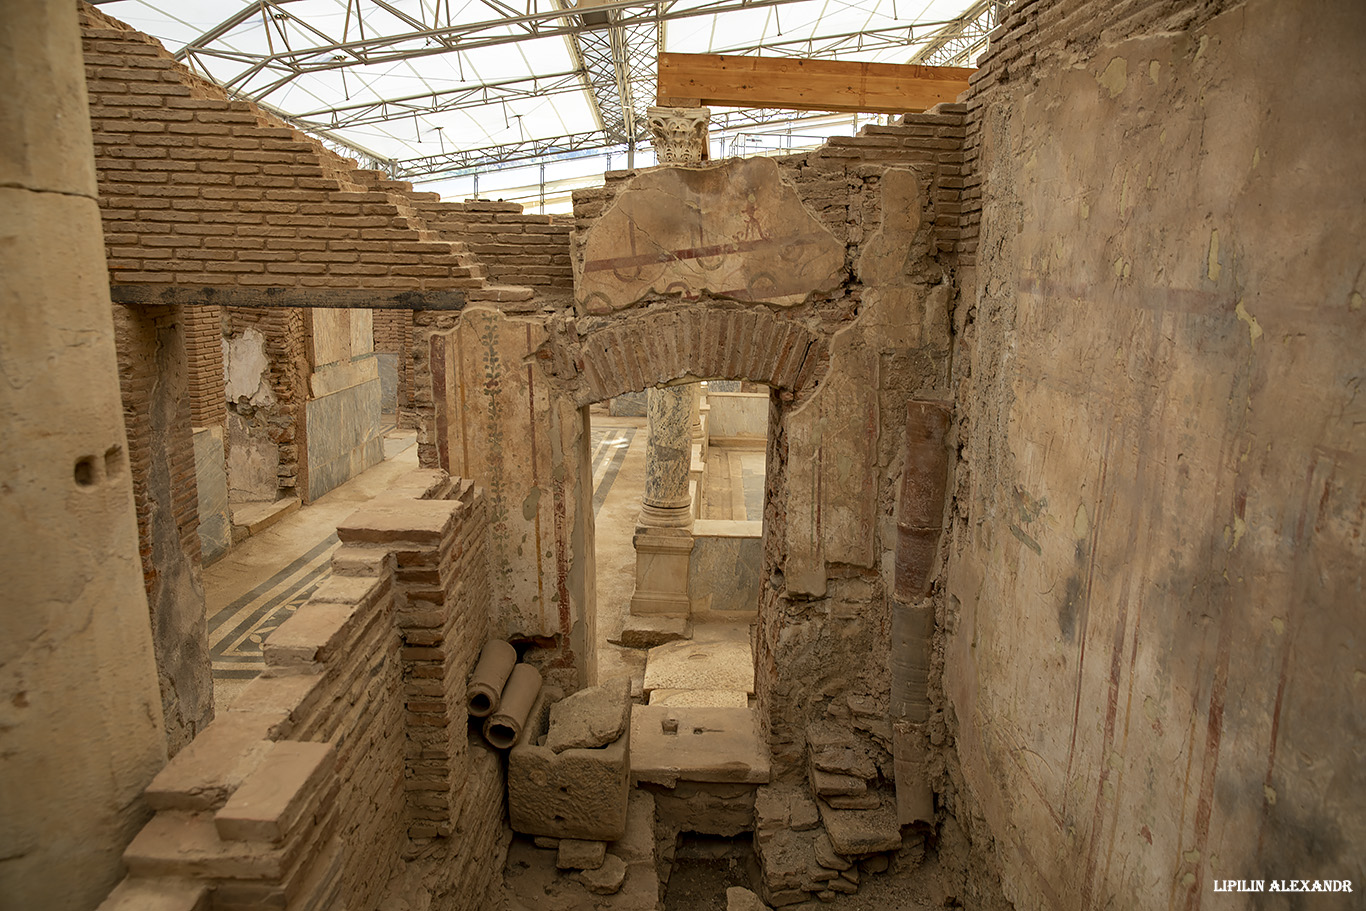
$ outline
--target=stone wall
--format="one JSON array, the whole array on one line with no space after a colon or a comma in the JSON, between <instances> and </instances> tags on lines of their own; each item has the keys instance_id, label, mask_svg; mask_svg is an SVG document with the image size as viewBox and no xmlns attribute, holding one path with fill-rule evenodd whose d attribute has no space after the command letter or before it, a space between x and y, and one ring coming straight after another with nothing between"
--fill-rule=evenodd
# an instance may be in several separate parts
<instances>
[{"instance_id":1,"label":"stone wall","mask_svg":"<svg viewBox=\"0 0 1366 911\"><path fill-rule=\"evenodd\" d=\"M1354 65L1366 34L1366 9L1356 2L1070 2L1017 2L996 32L968 97L975 206L981 206L975 269L956 319L963 344L955 361L959 460L942 655L962 780L949 792L959 816L996 851L1007 895L1021 908L1251 908L1244 895L1212 895L1215 879L1362 879L1361 653L1366 444L1359 389L1366 332L1360 239L1366 232L1366 75ZM1313 907L1352 908L1357 897L1316 894Z\"/></svg>"},{"instance_id":2,"label":"stone wall","mask_svg":"<svg viewBox=\"0 0 1366 911\"><path fill-rule=\"evenodd\" d=\"M225 437L230 498L234 501L266 501L295 496L307 501L309 490L306 410L309 397L308 379L310 372L307 356L304 317L298 310L226 308L223 338L226 411Z\"/></svg>"},{"instance_id":3,"label":"stone wall","mask_svg":"<svg viewBox=\"0 0 1366 911\"><path fill-rule=\"evenodd\" d=\"M152 781L145 797L158 812L124 853L129 875L101 907L105 911L151 907L195 911L212 895L213 907L373 907L401 900L426 907L435 898L475 907L498 886L507 843L502 764L465 725L465 682L486 634L489 590L483 571L488 524L482 493L439 472L415 471L337 528L343 544L334 557L333 573L303 606L268 637L263 649L267 667L218 719Z\"/></svg>"},{"instance_id":4,"label":"stone wall","mask_svg":"<svg viewBox=\"0 0 1366 911\"><path fill-rule=\"evenodd\" d=\"M0 478L0 568L7 602L0 612L0 741L4 784L0 788L0 904L14 908L83 911L95 906L121 875L119 855L148 814L140 793L165 760L165 742L138 540L127 433L124 426L76 15L67 0L4 0L0 5L0 227L0 353L6 382L0 384Z\"/></svg>"},{"instance_id":5,"label":"stone wall","mask_svg":"<svg viewBox=\"0 0 1366 911\"><path fill-rule=\"evenodd\" d=\"M956 246L957 217L940 222L927 189L952 169L918 146L916 129L894 127L867 146L881 163L862 162L851 146L781 160L734 160L690 170L668 168L610 174L605 188L575 192L575 306L539 300L537 313L514 301L502 309L470 309L444 326L432 320L416 355L431 363L433 437L420 452L425 465L455 466L489 486L496 527L507 539L493 566L508 600L495 606L494 621L528 634L552 637L558 663L592 667L577 643L592 641L591 511L576 509L587 463L579 407L684 377L747 379L774 387L758 653L760 706L780 774L796 775L804 764L806 724L830 714L853 726L849 702L858 704L875 749L890 751L885 590L891 574L880 555L894 544L892 513L906 403L912 397L948 397L950 277L944 261ZM499 458L490 441L528 440L543 433L531 459ZM962 108L936 113L944 130L962 130ZM696 256L662 258L660 250L698 251ZM552 415L533 428L530 414ZM847 667L867 668L851 679Z\"/></svg>"}]
</instances>

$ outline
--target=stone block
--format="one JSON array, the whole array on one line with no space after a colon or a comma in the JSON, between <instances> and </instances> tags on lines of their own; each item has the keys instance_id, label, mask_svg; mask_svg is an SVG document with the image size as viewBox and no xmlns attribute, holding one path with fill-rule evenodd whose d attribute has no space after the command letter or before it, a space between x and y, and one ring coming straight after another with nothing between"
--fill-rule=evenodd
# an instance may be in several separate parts
<instances>
[{"instance_id":1,"label":"stone block","mask_svg":"<svg viewBox=\"0 0 1366 911\"><path fill-rule=\"evenodd\" d=\"M606 841L563 838L558 841L556 865L559 869L590 870L599 868L603 863L606 856Z\"/></svg>"},{"instance_id":2,"label":"stone block","mask_svg":"<svg viewBox=\"0 0 1366 911\"><path fill-rule=\"evenodd\" d=\"M762 867L764 884L769 890L780 891L790 889L800 889L810 870L814 865L813 858L812 839L807 833L797 833L790 830L780 830L758 846L758 854Z\"/></svg>"},{"instance_id":3,"label":"stone block","mask_svg":"<svg viewBox=\"0 0 1366 911\"><path fill-rule=\"evenodd\" d=\"M345 633L356 617L357 609L356 605L318 603L310 602L300 608L268 636L263 646L263 654L266 665L272 669L288 671L312 670L317 669L328 653L335 650L346 638Z\"/></svg>"},{"instance_id":4,"label":"stone block","mask_svg":"<svg viewBox=\"0 0 1366 911\"><path fill-rule=\"evenodd\" d=\"M845 796L832 796L822 797L833 809L867 810L876 809L880 806L880 798L876 792L869 791L862 794Z\"/></svg>"},{"instance_id":5,"label":"stone block","mask_svg":"<svg viewBox=\"0 0 1366 911\"><path fill-rule=\"evenodd\" d=\"M628 865L620 858L614 855L607 855L601 866L594 869L582 870L575 874L575 878L594 894L609 895L619 892L625 880Z\"/></svg>"},{"instance_id":6,"label":"stone block","mask_svg":"<svg viewBox=\"0 0 1366 911\"><path fill-rule=\"evenodd\" d=\"M548 727L549 705L548 689L544 687L518 742L508 753L508 807L512 829L525 834L564 838L613 841L623 836L626 826L630 771L628 758L630 731L613 743L598 749L567 749L559 753L539 744Z\"/></svg>"},{"instance_id":7,"label":"stone block","mask_svg":"<svg viewBox=\"0 0 1366 911\"><path fill-rule=\"evenodd\" d=\"M816 770L837 775L852 776L867 781L874 780L877 776L876 764L866 750L860 750L849 747L832 747L813 751L812 764Z\"/></svg>"},{"instance_id":8,"label":"stone block","mask_svg":"<svg viewBox=\"0 0 1366 911\"><path fill-rule=\"evenodd\" d=\"M648 693L656 689L729 690L753 694L754 665L747 633L743 636L706 641L691 640L670 643L650 649L647 660L643 689Z\"/></svg>"},{"instance_id":9,"label":"stone block","mask_svg":"<svg viewBox=\"0 0 1366 911\"><path fill-rule=\"evenodd\" d=\"M787 306L802 303L810 293L834 288L843 280L845 247L809 213L791 186L781 180L777 166L767 158L732 160L698 168L660 168L641 173L625 186L583 238L575 265L576 299L590 313L604 313L627 307L651 293L697 294L707 290L734 298ZM698 233L721 244L734 244L735 250L705 260L695 254ZM681 221L672 214L679 204L692 208L702 221ZM640 255L623 257L621 251L640 248ZM757 208L744 200L761 200Z\"/></svg>"},{"instance_id":10,"label":"stone block","mask_svg":"<svg viewBox=\"0 0 1366 911\"><path fill-rule=\"evenodd\" d=\"M209 891L206 884L186 879L155 879L129 878L120 883L98 907L97 911L209 911L210 905Z\"/></svg>"},{"instance_id":11,"label":"stone block","mask_svg":"<svg viewBox=\"0 0 1366 911\"><path fill-rule=\"evenodd\" d=\"M836 852L829 838L825 833L820 833L812 844L817 862L822 866L835 871L845 871L850 869L853 863Z\"/></svg>"},{"instance_id":12,"label":"stone block","mask_svg":"<svg viewBox=\"0 0 1366 911\"><path fill-rule=\"evenodd\" d=\"M694 546L690 555L688 590L695 611L722 611L757 612L763 563L761 521L699 520L693 524ZM732 479L732 485L739 484L738 479Z\"/></svg>"},{"instance_id":13,"label":"stone block","mask_svg":"<svg viewBox=\"0 0 1366 911\"><path fill-rule=\"evenodd\" d=\"M727 906L725 911L766 911L766 907L760 898L753 892L742 887L729 887L726 891Z\"/></svg>"},{"instance_id":14,"label":"stone block","mask_svg":"<svg viewBox=\"0 0 1366 911\"><path fill-rule=\"evenodd\" d=\"M632 710L631 735L632 744L631 775L637 781L652 782L672 787L679 781L766 784L770 775L768 751L759 738L753 711L747 708L647 706L635 705Z\"/></svg>"},{"instance_id":15,"label":"stone block","mask_svg":"<svg viewBox=\"0 0 1366 911\"><path fill-rule=\"evenodd\" d=\"M846 810L831 807L827 801L818 800L821 817L832 846L839 854L855 856L896 850L901 847L901 834L894 802L883 799L877 809L867 810Z\"/></svg>"},{"instance_id":16,"label":"stone block","mask_svg":"<svg viewBox=\"0 0 1366 911\"><path fill-rule=\"evenodd\" d=\"M666 706L723 707L746 708L749 704L749 695L743 691L706 689L700 690L676 689L655 689L649 693L649 704Z\"/></svg>"},{"instance_id":17,"label":"stone block","mask_svg":"<svg viewBox=\"0 0 1366 911\"><path fill-rule=\"evenodd\" d=\"M834 774L813 768L809 770L812 785L817 795L822 797L843 796L856 796L863 795L868 788L864 779L845 775Z\"/></svg>"},{"instance_id":18,"label":"stone block","mask_svg":"<svg viewBox=\"0 0 1366 911\"><path fill-rule=\"evenodd\" d=\"M222 806L250 773L259 765L271 748L271 729L285 720L284 713L231 711L218 718L165 766L152 781L144 793L147 803L155 810L210 810Z\"/></svg>"},{"instance_id":19,"label":"stone block","mask_svg":"<svg viewBox=\"0 0 1366 911\"><path fill-rule=\"evenodd\" d=\"M690 618L653 615L627 615L621 631L616 638L609 637L609 642L628 648L647 649L670 642L691 638L692 624Z\"/></svg>"},{"instance_id":20,"label":"stone block","mask_svg":"<svg viewBox=\"0 0 1366 911\"><path fill-rule=\"evenodd\" d=\"M220 838L225 840L279 843L323 793L327 779L335 766L336 753L331 744L323 743L282 741L274 743L262 761L214 816L214 824Z\"/></svg>"},{"instance_id":21,"label":"stone block","mask_svg":"<svg viewBox=\"0 0 1366 911\"><path fill-rule=\"evenodd\" d=\"M389 503L371 504L358 510L337 526L338 537L345 544L380 544L401 542L424 545L436 545L453 529L457 516L464 506L459 502L443 500L420 500L399 504Z\"/></svg>"},{"instance_id":22,"label":"stone block","mask_svg":"<svg viewBox=\"0 0 1366 911\"><path fill-rule=\"evenodd\" d=\"M576 692L553 704L550 709L549 730L546 736L546 746L558 753L575 748L594 749L610 744L623 735L628 724L630 705L630 678L621 678L601 685Z\"/></svg>"},{"instance_id":23,"label":"stone block","mask_svg":"<svg viewBox=\"0 0 1366 911\"><path fill-rule=\"evenodd\" d=\"M629 793L626 833L611 846L612 852L631 864L642 863L653 869L656 857L655 824L656 813L654 796L650 792L633 787Z\"/></svg>"}]
</instances>

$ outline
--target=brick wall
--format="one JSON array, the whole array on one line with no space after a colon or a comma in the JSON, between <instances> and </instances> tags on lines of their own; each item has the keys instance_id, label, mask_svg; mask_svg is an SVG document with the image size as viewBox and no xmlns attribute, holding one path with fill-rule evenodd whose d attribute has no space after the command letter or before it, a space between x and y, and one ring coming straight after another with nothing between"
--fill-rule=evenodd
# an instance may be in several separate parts
<instances>
[{"instance_id":1,"label":"brick wall","mask_svg":"<svg viewBox=\"0 0 1366 911\"><path fill-rule=\"evenodd\" d=\"M248 102L229 101L221 89L191 74L154 41L83 5L84 48L97 169L111 281L116 284L229 285L263 287L379 288L401 290L483 288L485 271L467 249L434 236L414 210L409 184L387 180L377 172L361 170Z\"/></svg>"},{"instance_id":2,"label":"brick wall","mask_svg":"<svg viewBox=\"0 0 1366 911\"><path fill-rule=\"evenodd\" d=\"M933 226L937 251L949 258L957 256L963 249L961 224L962 206L961 198L965 180L964 148L966 104L944 103L926 112L905 114L895 123L886 126L870 125L861 128L857 136L833 137L804 159L807 166L816 168L842 161L851 164L881 164L910 167L920 178L927 206L927 214Z\"/></svg>"},{"instance_id":3,"label":"brick wall","mask_svg":"<svg viewBox=\"0 0 1366 911\"><path fill-rule=\"evenodd\" d=\"M237 336L249 327L256 329L264 337L270 387L275 400L274 404L264 409L252 408L250 423L253 432L279 446L278 497L298 496L306 500L308 488L306 453L307 449L305 411L308 395L308 379L310 371L307 359L303 314L298 309L259 309L234 307L224 309L224 333ZM234 403L227 406L228 411L237 412L239 407Z\"/></svg>"},{"instance_id":4,"label":"brick wall","mask_svg":"<svg viewBox=\"0 0 1366 911\"><path fill-rule=\"evenodd\" d=\"M486 265L493 280L501 283L533 287L541 297L566 297L572 292L573 278L569 252L569 242L573 221L570 216L526 214L520 204L488 201L443 202L434 194L416 194L418 209L432 228L445 235L459 238Z\"/></svg>"},{"instance_id":5,"label":"brick wall","mask_svg":"<svg viewBox=\"0 0 1366 911\"><path fill-rule=\"evenodd\" d=\"M221 308L214 306L185 308L184 312L191 418L194 427L222 425L226 416L225 412Z\"/></svg>"},{"instance_id":6,"label":"brick wall","mask_svg":"<svg viewBox=\"0 0 1366 911\"><path fill-rule=\"evenodd\" d=\"M200 579L201 553L193 439L190 425L191 397L187 382L182 309L169 306L131 308L114 306L115 339L141 557L169 752L175 755L213 718L213 698L209 656L204 630L204 600Z\"/></svg>"},{"instance_id":7,"label":"brick wall","mask_svg":"<svg viewBox=\"0 0 1366 911\"><path fill-rule=\"evenodd\" d=\"M183 68L155 41L83 3L81 10L84 56L110 281L117 285L375 289L377 293L461 288L471 302L532 297L531 290L490 286L485 268L466 246L428 227L417 207L431 203L407 184L357 166L249 103L229 100L223 90ZM291 401L268 420L281 446L281 495L307 491L303 420L306 387L280 380ZM196 318L191 362L195 421L224 418L213 397L214 349L208 314ZM285 356L304 343L298 318L271 317L276 348ZM245 315L231 313L225 331L240 332ZM289 373L292 365L272 365L273 373ZM405 363L404 378L413 385Z\"/></svg>"},{"instance_id":8,"label":"brick wall","mask_svg":"<svg viewBox=\"0 0 1366 911\"><path fill-rule=\"evenodd\" d=\"M145 796L157 813L124 853L129 875L102 907L106 911L132 911L160 895L167 911L202 909L211 894L214 909L371 907L399 899L416 904L443 896L474 908L498 886L509 833L504 822L504 780L500 759L467 733L464 684L484 640L488 602L483 543L489 525L481 491L438 472L415 471L343 524L332 577L265 642L266 674L248 684L231 708L157 776ZM405 875L403 857L420 854L418 875Z\"/></svg>"}]
</instances>

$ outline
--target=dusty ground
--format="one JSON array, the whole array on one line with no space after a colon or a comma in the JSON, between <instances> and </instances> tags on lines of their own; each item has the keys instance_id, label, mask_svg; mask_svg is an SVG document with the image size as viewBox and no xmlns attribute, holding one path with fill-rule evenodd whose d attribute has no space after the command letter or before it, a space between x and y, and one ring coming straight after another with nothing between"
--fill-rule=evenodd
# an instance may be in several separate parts
<instances>
[{"instance_id":1,"label":"dusty ground","mask_svg":"<svg viewBox=\"0 0 1366 911\"><path fill-rule=\"evenodd\" d=\"M912 864L909 860L898 858L886 873L864 875L857 894L840 896L828 904L815 901L789 907L803 911L819 908L837 911L932 911L964 907L960 897L961 890L954 885L960 875L961 863L942 863L940 852L953 853L955 849L942 841L929 851L921 864ZM733 840L685 838L678 850L673 870L663 896L663 911L726 911L725 890L731 886L742 886L757 891L758 871L748 839L744 836Z\"/></svg>"}]
</instances>

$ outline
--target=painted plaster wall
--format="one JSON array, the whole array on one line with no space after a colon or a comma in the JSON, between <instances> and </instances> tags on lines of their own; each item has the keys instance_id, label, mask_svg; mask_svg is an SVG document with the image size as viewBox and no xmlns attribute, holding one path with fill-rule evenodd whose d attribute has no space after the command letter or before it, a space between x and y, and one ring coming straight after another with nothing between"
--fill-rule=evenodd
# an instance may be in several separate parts
<instances>
[{"instance_id":1,"label":"painted plaster wall","mask_svg":"<svg viewBox=\"0 0 1366 911\"><path fill-rule=\"evenodd\" d=\"M0 906L80 911L96 906L121 873L120 854L148 812L139 794L166 758L122 409L75 8L62 0L4 0L0 5L0 219L0 355L6 381L0 384L0 479L0 565L8 598L0 616L0 755L4 756L0 807Z\"/></svg>"},{"instance_id":2,"label":"painted plaster wall","mask_svg":"<svg viewBox=\"0 0 1366 911\"><path fill-rule=\"evenodd\" d=\"M1358 63L1366 32L1366 6L1347 0L1286 4L1257 0L1243 4L1157 3L1121 22L1108 3L1021 4L1006 20L969 98L983 198L974 305L959 312L963 346L956 369L960 453L946 615L945 687L956 722L963 818L979 811L997 847L1007 895L1021 908L1299 908L1273 896L1213 895L1215 879L1330 878L1365 880L1366 802L1363 570L1366 566L1366 416L1359 390L1366 367L1366 284L1361 239L1366 233L1366 73ZM1314 908L1360 907L1356 895L1313 896Z\"/></svg>"},{"instance_id":3,"label":"painted plaster wall","mask_svg":"<svg viewBox=\"0 0 1366 911\"><path fill-rule=\"evenodd\" d=\"M579 274L596 276L575 310L549 302L534 316L471 307L450 323L419 315L431 341L415 355L414 367L430 373L435 431L423 464L439 464L489 487L494 526L495 600L504 619L532 612L564 641L581 625L591 628L591 599L578 600L574 573L591 564L586 508L560 532L558 513L533 476L583 484L581 407L686 376L744 378L773 387L757 664L760 711L782 773L793 778L804 768L806 724L833 715L882 745L890 778L887 659L884 550L895 540L892 506L901 464L901 438L908 398L948 394L948 307L951 293L921 172L865 163L849 147L775 162L718 163L697 174L622 174L604 189L577 194ZM830 270L812 268L779 290L777 306L764 301L780 238L796 230L814 248L832 251ZM650 249L691 251L700 237L735 249L700 258L671 279L637 261L617 262L633 236ZM564 583L571 594L558 619L539 607L541 592L555 593ZM876 137L880 155L919 154L913 144L902 147L892 131ZM962 132L962 110L934 115L936 130ZM741 210L754 209L752 225L707 216ZM648 226L634 217L673 206L674 223L660 210ZM798 553L789 545L795 533L817 544ZM556 528L556 550L541 550L547 527ZM863 670L855 677L841 671L855 662Z\"/></svg>"},{"instance_id":4,"label":"painted plaster wall","mask_svg":"<svg viewBox=\"0 0 1366 911\"><path fill-rule=\"evenodd\" d=\"M536 646L531 657L555 683L577 690L594 664L589 650L594 639L584 631L591 625L593 577L591 478L586 417L580 407L551 382L533 356L549 337L542 319L508 316L495 309L472 307L462 311L451 332L431 337L432 382L437 406L437 444L441 465L453 474L474 479L486 492L490 517L491 637L531 640Z\"/></svg>"}]
</instances>

